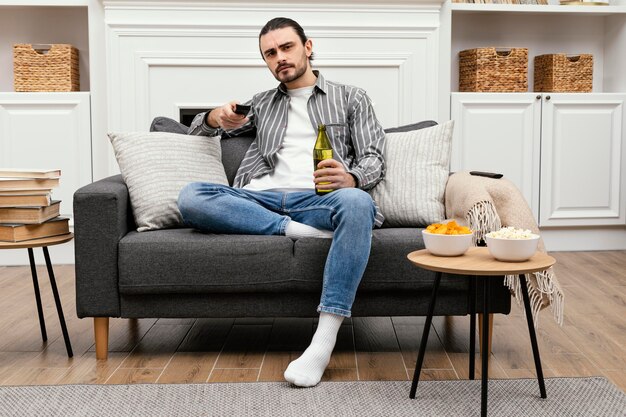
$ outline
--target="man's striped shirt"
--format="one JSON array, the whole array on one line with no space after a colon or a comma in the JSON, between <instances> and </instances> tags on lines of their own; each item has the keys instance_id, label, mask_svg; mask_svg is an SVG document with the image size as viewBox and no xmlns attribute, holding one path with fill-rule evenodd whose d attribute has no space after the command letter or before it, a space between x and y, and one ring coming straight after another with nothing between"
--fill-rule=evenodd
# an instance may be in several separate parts
<instances>
[{"instance_id":1,"label":"man's striped shirt","mask_svg":"<svg viewBox=\"0 0 626 417\"><path fill-rule=\"evenodd\" d=\"M327 124L327 132L333 148L333 158L342 163L345 169L357 179L358 187L365 190L372 189L385 175L385 163L383 157L384 132L374 113L371 102L363 89L325 80L319 72L315 71L317 79L313 92L307 104L307 108L312 128L316 132L319 124ZM241 188L253 179L273 171L277 154L281 147L288 122L287 118L290 99L285 85L281 83L277 88L257 94L245 105L252 105L252 112L249 116L249 121L239 128L227 131L210 127L206 122L206 112L196 116L189 129L189 134L213 136L219 134L224 138L246 135L256 135L255 139L248 150L238 170L233 185ZM380 226L384 220L382 214L377 210L376 225Z\"/></svg>"}]
</instances>

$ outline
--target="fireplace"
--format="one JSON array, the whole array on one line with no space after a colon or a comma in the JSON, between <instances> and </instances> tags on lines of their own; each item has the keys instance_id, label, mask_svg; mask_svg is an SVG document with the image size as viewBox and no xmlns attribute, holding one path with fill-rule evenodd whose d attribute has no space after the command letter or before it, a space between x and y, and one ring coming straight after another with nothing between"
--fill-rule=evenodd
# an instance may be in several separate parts
<instances>
[{"instance_id":1,"label":"fireplace","mask_svg":"<svg viewBox=\"0 0 626 417\"><path fill-rule=\"evenodd\" d=\"M187 108L179 110L179 122L187 126L190 126L193 120L197 114L212 110L212 108Z\"/></svg>"}]
</instances>

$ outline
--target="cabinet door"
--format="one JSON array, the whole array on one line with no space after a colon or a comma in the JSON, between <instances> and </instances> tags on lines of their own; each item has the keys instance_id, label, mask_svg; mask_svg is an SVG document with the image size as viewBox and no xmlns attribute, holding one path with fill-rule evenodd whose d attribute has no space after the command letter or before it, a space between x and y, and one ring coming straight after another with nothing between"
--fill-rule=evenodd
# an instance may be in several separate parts
<instances>
[{"instance_id":1,"label":"cabinet door","mask_svg":"<svg viewBox=\"0 0 626 417\"><path fill-rule=\"evenodd\" d=\"M540 126L541 102L536 93L452 93L451 116L455 123L452 150L451 171L471 170L499 172L514 183L521 191L537 219L539 204L539 178Z\"/></svg>"},{"instance_id":2,"label":"cabinet door","mask_svg":"<svg viewBox=\"0 0 626 417\"><path fill-rule=\"evenodd\" d=\"M73 194L76 189L92 181L91 169L90 93L82 92L70 93L0 93L0 166L12 168L61 168L60 187L53 189L52 198L62 201L60 209L62 215L72 217Z\"/></svg>"},{"instance_id":3,"label":"cabinet door","mask_svg":"<svg viewBox=\"0 0 626 417\"><path fill-rule=\"evenodd\" d=\"M625 114L624 102L626 94L558 94L544 93L541 162L540 226L573 226L625 224L626 180L625 171L626 167L624 118Z\"/></svg>"}]
</instances>

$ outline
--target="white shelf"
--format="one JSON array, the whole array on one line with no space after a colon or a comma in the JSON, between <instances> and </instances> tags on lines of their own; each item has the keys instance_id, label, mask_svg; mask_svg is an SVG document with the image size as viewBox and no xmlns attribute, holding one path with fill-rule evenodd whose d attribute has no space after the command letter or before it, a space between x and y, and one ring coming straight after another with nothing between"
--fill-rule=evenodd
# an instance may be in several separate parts
<instances>
[{"instance_id":1,"label":"white shelf","mask_svg":"<svg viewBox=\"0 0 626 417\"><path fill-rule=\"evenodd\" d=\"M15 6L19 7L28 6L88 6L89 0L28 0L24 1L10 0L0 0L0 6Z\"/></svg>"},{"instance_id":2,"label":"white shelf","mask_svg":"<svg viewBox=\"0 0 626 417\"><path fill-rule=\"evenodd\" d=\"M606 16L626 13L626 6L577 6L555 5L535 5L513 4L480 4L458 3L451 3L450 6L452 13L516 13L539 14L562 14L573 15L578 14L585 15Z\"/></svg>"}]
</instances>

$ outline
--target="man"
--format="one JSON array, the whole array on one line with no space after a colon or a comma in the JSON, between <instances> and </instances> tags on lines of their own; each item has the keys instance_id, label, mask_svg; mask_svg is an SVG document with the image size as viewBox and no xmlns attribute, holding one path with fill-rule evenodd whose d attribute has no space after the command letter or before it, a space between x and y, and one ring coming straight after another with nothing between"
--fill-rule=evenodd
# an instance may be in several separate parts
<instances>
[{"instance_id":1,"label":"man","mask_svg":"<svg viewBox=\"0 0 626 417\"><path fill-rule=\"evenodd\" d=\"M253 107L248 116L234 114L235 101L194 118L189 134L206 135L221 134L223 138L256 132L256 138L245 155L234 181L234 187L205 183L191 183L181 191L178 204L185 223L202 231L217 233L284 235L295 238L316 237L333 239L325 265L321 298L318 308L320 315L319 323L310 345L298 359L290 363L284 374L286 380L298 386L313 386L318 384L330 358L343 317L350 317L356 291L368 261L373 226L381 226L383 218L366 190L374 187L384 176L385 167L382 155L384 132L374 114L370 100L362 89L327 81L311 68L312 42L297 22L286 18L274 18L265 25L259 35L260 52L269 69L280 84L277 88L255 95L248 104ZM328 124L328 134L334 150L333 159L322 160L314 171L312 154L319 124ZM315 188L334 190L322 196L316 195Z\"/></svg>"}]
</instances>

